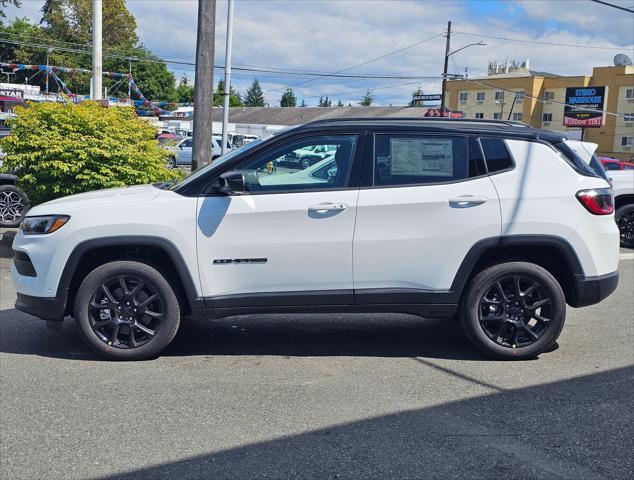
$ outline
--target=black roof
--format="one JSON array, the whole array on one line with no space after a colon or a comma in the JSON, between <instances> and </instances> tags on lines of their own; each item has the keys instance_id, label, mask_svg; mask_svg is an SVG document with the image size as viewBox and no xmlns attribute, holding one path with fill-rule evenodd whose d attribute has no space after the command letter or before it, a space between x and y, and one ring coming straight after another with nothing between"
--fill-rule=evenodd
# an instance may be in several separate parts
<instances>
[{"instance_id":1,"label":"black roof","mask_svg":"<svg viewBox=\"0 0 634 480\"><path fill-rule=\"evenodd\" d=\"M490 120L455 118L429 117L418 118L398 117L384 117L382 118L339 118L316 120L288 130L296 131L305 128L309 129L321 127L344 127L371 128L382 127L393 128L424 129L424 131L436 131L495 135L529 138L537 138L552 142L557 142L567 138L565 133L537 129L531 126L521 122L506 120Z\"/></svg>"}]
</instances>

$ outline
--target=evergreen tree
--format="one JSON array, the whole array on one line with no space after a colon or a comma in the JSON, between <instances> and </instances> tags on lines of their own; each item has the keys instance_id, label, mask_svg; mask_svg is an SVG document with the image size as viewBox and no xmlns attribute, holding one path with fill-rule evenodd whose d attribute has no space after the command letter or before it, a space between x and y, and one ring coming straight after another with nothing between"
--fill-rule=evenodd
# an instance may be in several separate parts
<instances>
[{"instance_id":1,"label":"evergreen tree","mask_svg":"<svg viewBox=\"0 0 634 480\"><path fill-rule=\"evenodd\" d=\"M360 105L365 106L370 106L373 102L375 97L374 96L369 89L366 92L366 93L362 99L359 103Z\"/></svg>"},{"instance_id":2,"label":"evergreen tree","mask_svg":"<svg viewBox=\"0 0 634 480\"><path fill-rule=\"evenodd\" d=\"M303 98L300 105L300 107L307 107L307 104Z\"/></svg>"},{"instance_id":3,"label":"evergreen tree","mask_svg":"<svg viewBox=\"0 0 634 480\"><path fill-rule=\"evenodd\" d=\"M319 107L329 107L332 105L332 101L330 100L329 99L327 95L325 98L320 97L319 103Z\"/></svg>"},{"instance_id":4,"label":"evergreen tree","mask_svg":"<svg viewBox=\"0 0 634 480\"><path fill-rule=\"evenodd\" d=\"M412 99L409 104L409 106L422 106L423 104L424 103L419 100L416 98L423 94L423 90L419 87L412 93Z\"/></svg>"},{"instance_id":5,"label":"evergreen tree","mask_svg":"<svg viewBox=\"0 0 634 480\"><path fill-rule=\"evenodd\" d=\"M217 87L214 91L214 98L213 102L214 106L224 106L224 96L225 90L224 81L222 78L218 83ZM243 106L243 104L238 91L231 85L230 91L229 106L232 107Z\"/></svg>"},{"instance_id":6,"label":"evergreen tree","mask_svg":"<svg viewBox=\"0 0 634 480\"><path fill-rule=\"evenodd\" d=\"M255 79L251 85L244 95L243 102L245 106L252 107L261 107L265 106L264 94L257 79Z\"/></svg>"},{"instance_id":7,"label":"evergreen tree","mask_svg":"<svg viewBox=\"0 0 634 480\"><path fill-rule=\"evenodd\" d=\"M339 98L337 105L337 107L343 107L344 105L340 99Z\"/></svg>"},{"instance_id":8,"label":"evergreen tree","mask_svg":"<svg viewBox=\"0 0 634 480\"><path fill-rule=\"evenodd\" d=\"M291 88L287 88L283 95L282 96L280 102L280 106L283 107L296 107L297 99Z\"/></svg>"}]
</instances>

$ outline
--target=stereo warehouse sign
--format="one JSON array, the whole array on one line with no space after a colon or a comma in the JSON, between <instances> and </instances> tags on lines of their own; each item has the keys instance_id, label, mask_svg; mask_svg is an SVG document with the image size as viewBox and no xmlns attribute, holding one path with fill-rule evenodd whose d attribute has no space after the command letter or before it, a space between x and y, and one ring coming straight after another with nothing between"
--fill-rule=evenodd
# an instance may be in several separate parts
<instances>
[{"instance_id":1,"label":"stereo warehouse sign","mask_svg":"<svg viewBox=\"0 0 634 480\"><path fill-rule=\"evenodd\" d=\"M601 127L604 122L604 109L606 90L604 85L599 87L594 87L566 88L563 125L567 127Z\"/></svg>"}]
</instances>

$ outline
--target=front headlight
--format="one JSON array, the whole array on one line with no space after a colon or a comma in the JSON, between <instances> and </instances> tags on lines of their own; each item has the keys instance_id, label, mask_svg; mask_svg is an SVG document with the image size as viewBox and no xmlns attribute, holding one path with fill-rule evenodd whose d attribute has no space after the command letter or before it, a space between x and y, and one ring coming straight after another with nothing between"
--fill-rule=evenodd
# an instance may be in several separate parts
<instances>
[{"instance_id":1,"label":"front headlight","mask_svg":"<svg viewBox=\"0 0 634 480\"><path fill-rule=\"evenodd\" d=\"M54 232L66 224L70 217L66 215L49 215L45 216L39 216L27 217L21 222L20 229L25 235L46 234Z\"/></svg>"}]
</instances>

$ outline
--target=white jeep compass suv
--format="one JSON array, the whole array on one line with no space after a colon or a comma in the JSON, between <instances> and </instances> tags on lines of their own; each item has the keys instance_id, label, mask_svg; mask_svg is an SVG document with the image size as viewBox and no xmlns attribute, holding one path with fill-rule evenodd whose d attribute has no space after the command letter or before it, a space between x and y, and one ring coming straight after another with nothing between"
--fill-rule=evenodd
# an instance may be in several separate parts
<instances>
[{"instance_id":1,"label":"white jeep compass suv","mask_svg":"<svg viewBox=\"0 0 634 480\"><path fill-rule=\"evenodd\" d=\"M283 312L400 312L429 317L460 317L463 329L476 347L492 357L525 359L551 348L563 328L567 305L579 307L600 302L616 289L619 240L609 182L577 155L563 134L540 131L516 122L433 119L421 120L391 118L318 121L284 131L269 140L253 142L218 159L175 185L139 186L79 194L39 205L30 211L14 241L13 278L17 292L16 308L58 326L65 316L73 316L83 339L100 354L113 359L139 359L155 356L173 340L182 316L214 318L237 314ZM317 146L335 146L327 166L302 174L282 161L298 151Z\"/></svg>"}]
</instances>

